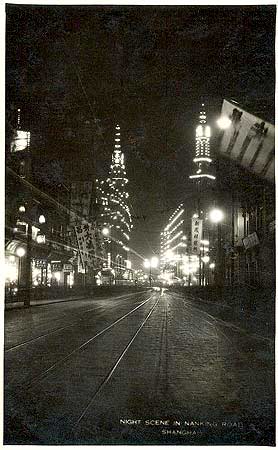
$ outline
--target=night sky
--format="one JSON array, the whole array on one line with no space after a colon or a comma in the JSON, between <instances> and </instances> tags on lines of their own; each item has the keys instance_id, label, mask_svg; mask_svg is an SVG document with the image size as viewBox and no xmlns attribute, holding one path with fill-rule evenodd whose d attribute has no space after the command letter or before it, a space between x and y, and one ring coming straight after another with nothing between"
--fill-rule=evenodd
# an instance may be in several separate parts
<instances>
[{"instance_id":1,"label":"night sky","mask_svg":"<svg viewBox=\"0 0 278 450\"><path fill-rule=\"evenodd\" d=\"M201 102L205 102L210 124L213 125L224 98L236 100L245 109L273 122L274 112L274 52L275 6L224 7L154 6L116 7L106 6L55 6L7 5L6 59L7 117L11 122L16 106L22 108L25 125L46 142L45 153L62 160L66 154L74 158L79 157L74 147L74 130L87 119L95 124L99 132L98 157L98 174L103 176L110 161L113 138L112 130L117 121L121 125L127 164L130 194L133 207L131 212L140 218L135 219L131 247L146 257L159 252L159 233L173 210L192 191L187 177L192 172L195 126Z\"/></svg>"}]
</instances>

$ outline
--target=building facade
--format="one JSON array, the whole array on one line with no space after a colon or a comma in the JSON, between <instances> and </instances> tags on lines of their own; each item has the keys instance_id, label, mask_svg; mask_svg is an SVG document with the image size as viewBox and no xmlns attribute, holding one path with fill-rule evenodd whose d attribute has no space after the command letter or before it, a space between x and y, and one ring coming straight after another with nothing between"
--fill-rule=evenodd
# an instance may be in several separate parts
<instances>
[{"instance_id":1,"label":"building facade","mask_svg":"<svg viewBox=\"0 0 278 450\"><path fill-rule=\"evenodd\" d=\"M20 110L17 110L17 120L10 127L6 143L6 189L5 244L5 268L6 272L5 283L7 296L28 289L50 288L71 288L80 284L84 284L84 277L80 277L78 262L79 251L73 225L78 225L92 216L90 207L86 217L83 211L78 211L72 201L72 193L70 180L75 182L76 178L67 175L67 169L66 164L60 165L56 155L51 154L51 143L49 143L49 154L46 153L46 147L40 147L40 140L32 135L26 126L21 124ZM93 190L90 195L90 202L95 203ZM91 171L89 175L90 182L94 177ZM86 202L90 191L86 188ZM93 278L86 282L93 283Z\"/></svg>"},{"instance_id":2,"label":"building facade","mask_svg":"<svg viewBox=\"0 0 278 450\"><path fill-rule=\"evenodd\" d=\"M47 195L26 179L17 174L13 169L7 166L6 179L6 206L5 229L5 266L6 272L5 285L7 294L19 291L21 289L45 287L56 287L71 288L74 284L74 267L73 262L76 252L72 247L68 231L68 224L69 218L68 209L63 205Z\"/></svg>"},{"instance_id":3,"label":"building facade","mask_svg":"<svg viewBox=\"0 0 278 450\"><path fill-rule=\"evenodd\" d=\"M221 226L222 230L223 277L226 284L235 284L251 286L274 287L275 281L275 197L274 174L274 125L261 119L235 104L224 100L222 107L221 116L227 124L226 128L222 130L218 151L219 171L218 183L219 203L224 212L224 220Z\"/></svg>"},{"instance_id":4,"label":"building facade","mask_svg":"<svg viewBox=\"0 0 278 450\"><path fill-rule=\"evenodd\" d=\"M177 206L174 212L169 218L167 223L160 235L160 276L161 280L168 284L184 284L184 273L183 269L184 257L188 254L187 243L187 237L185 234L186 213L183 202Z\"/></svg>"}]
</instances>

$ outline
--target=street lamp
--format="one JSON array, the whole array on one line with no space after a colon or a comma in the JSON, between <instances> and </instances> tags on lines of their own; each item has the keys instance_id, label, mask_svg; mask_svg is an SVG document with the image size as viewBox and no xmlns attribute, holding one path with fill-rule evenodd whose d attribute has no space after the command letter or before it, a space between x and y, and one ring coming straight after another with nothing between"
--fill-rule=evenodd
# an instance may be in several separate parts
<instances>
[{"instance_id":1,"label":"street lamp","mask_svg":"<svg viewBox=\"0 0 278 450\"><path fill-rule=\"evenodd\" d=\"M24 256L25 256L26 252L25 248L21 247L17 247L16 251L16 255L19 257L18 266L17 286L18 290L19 289L20 281L21 278L22 264L21 258Z\"/></svg>"},{"instance_id":2,"label":"street lamp","mask_svg":"<svg viewBox=\"0 0 278 450\"><path fill-rule=\"evenodd\" d=\"M18 247L16 250L16 252L17 256L21 258L22 257L26 254L26 250L22 247Z\"/></svg>"},{"instance_id":3,"label":"street lamp","mask_svg":"<svg viewBox=\"0 0 278 450\"><path fill-rule=\"evenodd\" d=\"M219 128L223 130L228 129L231 125L232 122L230 118L226 116L221 116L216 122Z\"/></svg>"},{"instance_id":4,"label":"street lamp","mask_svg":"<svg viewBox=\"0 0 278 450\"><path fill-rule=\"evenodd\" d=\"M220 223L223 219L224 218L224 214L223 211L218 208L213 208L209 213L209 218L211 222L216 224Z\"/></svg>"},{"instance_id":5,"label":"street lamp","mask_svg":"<svg viewBox=\"0 0 278 450\"><path fill-rule=\"evenodd\" d=\"M151 269L154 268L158 267L159 261L160 260L156 257L152 257L149 261L149 259L145 259L144 263L144 267L147 268L149 268L149 280L150 286L151 288L152 280L152 273Z\"/></svg>"},{"instance_id":6,"label":"street lamp","mask_svg":"<svg viewBox=\"0 0 278 450\"><path fill-rule=\"evenodd\" d=\"M110 233L110 232L109 228L105 227L102 229L102 233L104 236L108 236Z\"/></svg>"},{"instance_id":7,"label":"street lamp","mask_svg":"<svg viewBox=\"0 0 278 450\"><path fill-rule=\"evenodd\" d=\"M36 239L37 244L44 244L46 239L45 238L45 233L41 230L45 227L42 226L47 222L45 216L41 213L39 214L37 206L34 202L29 202L31 203L26 203L27 207L23 204L19 206L18 210L20 214L20 222L25 225L25 234L27 229L26 249L19 247L16 251L16 253L20 258L24 256L26 257L26 266L25 273L26 281L25 288L26 286L24 301L24 305L28 307L30 306L31 295L32 281L32 231L34 219L34 216L36 216L35 224L37 225L37 220L42 227L37 234ZM17 232L17 227L13 230Z\"/></svg>"},{"instance_id":8,"label":"street lamp","mask_svg":"<svg viewBox=\"0 0 278 450\"><path fill-rule=\"evenodd\" d=\"M209 213L209 218L211 222L216 224L217 226L217 264L216 268L217 282L218 285L222 285L222 273L223 269L222 264L222 251L221 242L222 238L221 233L221 222L222 222L224 218L224 214L222 210L218 208L213 208Z\"/></svg>"},{"instance_id":9,"label":"street lamp","mask_svg":"<svg viewBox=\"0 0 278 450\"><path fill-rule=\"evenodd\" d=\"M210 252L209 251L209 240L205 239L204 239L200 241L200 252L199 259L200 257L199 264L199 268L200 272L199 277L199 284L201 285L205 285L206 276L205 271L205 265L209 260L210 259L208 255L206 253ZM201 263L202 261L202 265Z\"/></svg>"},{"instance_id":10,"label":"street lamp","mask_svg":"<svg viewBox=\"0 0 278 450\"><path fill-rule=\"evenodd\" d=\"M107 248L107 268L113 269L112 268L112 239L109 247L109 241L108 239ZM105 227L103 228L102 228L101 232L104 237L108 238L109 235L110 237L110 229L111 228Z\"/></svg>"}]
</instances>

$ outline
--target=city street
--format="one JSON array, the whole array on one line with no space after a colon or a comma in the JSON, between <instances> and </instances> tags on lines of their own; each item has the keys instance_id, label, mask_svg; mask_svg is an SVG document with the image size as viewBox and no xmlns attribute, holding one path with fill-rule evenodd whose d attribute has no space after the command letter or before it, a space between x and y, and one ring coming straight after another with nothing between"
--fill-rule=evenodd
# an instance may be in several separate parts
<instances>
[{"instance_id":1,"label":"city street","mask_svg":"<svg viewBox=\"0 0 278 450\"><path fill-rule=\"evenodd\" d=\"M176 294L168 290L146 290L141 292L58 303L5 311L5 444L166 444L243 444L274 445L274 386L273 341L259 334L252 334L228 322L219 319L214 311L210 313L190 296Z\"/></svg>"}]
</instances>

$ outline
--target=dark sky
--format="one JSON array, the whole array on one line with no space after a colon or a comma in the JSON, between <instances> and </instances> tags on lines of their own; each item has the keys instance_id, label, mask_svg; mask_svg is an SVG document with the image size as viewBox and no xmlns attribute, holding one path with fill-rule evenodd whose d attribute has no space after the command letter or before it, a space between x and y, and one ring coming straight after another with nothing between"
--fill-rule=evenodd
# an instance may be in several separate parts
<instances>
[{"instance_id":1,"label":"dark sky","mask_svg":"<svg viewBox=\"0 0 278 450\"><path fill-rule=\"evenodd\" d=\"M147 217L134 220L134 231L131 246L146 257L159 250L158 234L172 210L190 191L188 176L192 169L195 125L200 105L204 101L212 125L220 109L223 98L234 99L245 108L268 120L274 120L274 52L275 6L221 6L217 7L185 6L125 7L113 6L55 6L7 5L7 97L7 116L12 117L13 107L22 106L25 123L34 134L44 135L49 147L45 151L63 157L68 150L63 144L64 131L76 128L87 119L97 124L102 133L99 138L98 170L101 175L109 162L112 149L112 130L115 122L121 123L134 214ZM72 158L78 157L72 148Z\"/></svg>"}]
</instances>

